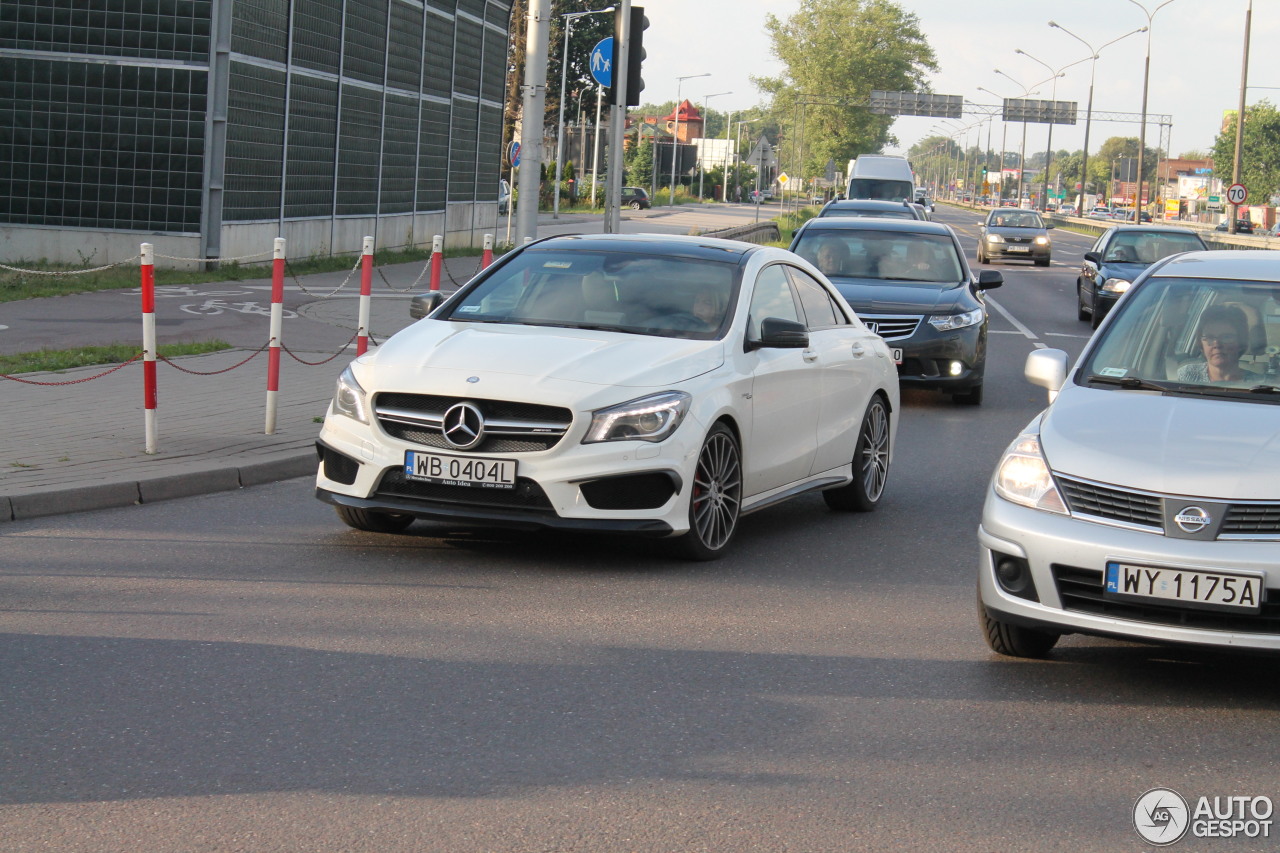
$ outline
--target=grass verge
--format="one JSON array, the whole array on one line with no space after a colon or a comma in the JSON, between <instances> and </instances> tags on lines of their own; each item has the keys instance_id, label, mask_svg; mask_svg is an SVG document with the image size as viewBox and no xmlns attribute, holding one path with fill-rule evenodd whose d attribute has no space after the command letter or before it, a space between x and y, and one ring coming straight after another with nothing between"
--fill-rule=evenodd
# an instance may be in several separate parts
<instances>
[{"instance_id":1,"label":"grass verge","mask_svg":"<svg viewBox=\"0 0 1280 853\"><path fill-rule=\"evenodd\" d=\"M66 350L45 350L7 355L0 354L0 374L12 374L48 371L59 371L84 366L114 364L127 361L140 353L140 347L134 344L113 344L104 346L89 346ZM229 343L218 339L203 342L159 345L158 354L165 357L201 354L232 348Z\"/></svg>"}]
</instances>

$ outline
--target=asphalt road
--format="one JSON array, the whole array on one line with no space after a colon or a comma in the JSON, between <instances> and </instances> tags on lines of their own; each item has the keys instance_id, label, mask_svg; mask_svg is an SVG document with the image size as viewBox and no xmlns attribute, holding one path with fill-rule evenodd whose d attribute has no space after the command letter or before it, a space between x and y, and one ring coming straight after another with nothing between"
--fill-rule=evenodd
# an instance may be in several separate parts
<instances>
[{"instance_id":1,"label":"asphalt road","mask_svg":"<svg viewBox=\"0 0 1280 853\"><path fill-rule=\"evenodd\" d=\"M1280 796L1275 739L1280 694L1267 659L1068 637L1044 663L995 658L984 647L974 609L975 532L987 479L1001 450L1044 403L1044 393L1020 378L1025 353L1042 344L1079 352L1089 328L1074 318L1074 265L1089 239L1057 232L1054 266L1003 263L983 406L959 407L936 395L908 392L886 503L870 516L835 514L813 495L747 517L735 552L716 564L672 561L658 544L606 538L477 534L419 522L403 537L360 533L343 527L305 479L217 495L5 525L0 542L0 851L918 851L1137 851L1145 848L1131 825L1135 799L1158 785L1192 796ZM1181 842L1185 850L1274 851L1273 838ZM939 217L972 236L974 215L940 208Z\"/></svg>"}]
</instances>

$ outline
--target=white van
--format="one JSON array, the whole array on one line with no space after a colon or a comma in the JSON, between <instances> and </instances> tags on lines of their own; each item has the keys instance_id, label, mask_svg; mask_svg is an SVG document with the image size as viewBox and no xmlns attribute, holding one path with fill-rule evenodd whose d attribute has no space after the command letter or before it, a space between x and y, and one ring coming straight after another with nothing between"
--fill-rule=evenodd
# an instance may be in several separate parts
<instances>
[{"instance_id":1,"label":"white van","mask_svg":"<svg viewBox=\"0 0 1280 853\"><path fill-rule=\"evenodd\" d=\"M905 157L893 155L860 155L850 165L846 197L850 199L865 199L912 202L914 198L914 174L909 163Z\"/></svg>"}]
</instances>

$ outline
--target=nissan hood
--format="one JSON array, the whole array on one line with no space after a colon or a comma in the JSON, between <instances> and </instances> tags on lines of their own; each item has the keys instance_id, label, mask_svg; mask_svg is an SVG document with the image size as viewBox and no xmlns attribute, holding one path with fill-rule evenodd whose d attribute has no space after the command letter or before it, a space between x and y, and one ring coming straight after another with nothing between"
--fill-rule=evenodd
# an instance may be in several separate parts
<instances>
[{"instance_id":1,"label":"nissan hood","mask_svg":"<svg viewBox=\"0 0 1280 853\"><path fill-rule=\"evenodd\" d=\"M1209 499L1236 500L1280 500L1280 406L1225 398L1178 396L1131 390L1105 390L1074 385L1070 380L1043 416L1040 425L1041 447L1051 469L1062 474L1133 489Z\"/></svg>"}]
</instances>

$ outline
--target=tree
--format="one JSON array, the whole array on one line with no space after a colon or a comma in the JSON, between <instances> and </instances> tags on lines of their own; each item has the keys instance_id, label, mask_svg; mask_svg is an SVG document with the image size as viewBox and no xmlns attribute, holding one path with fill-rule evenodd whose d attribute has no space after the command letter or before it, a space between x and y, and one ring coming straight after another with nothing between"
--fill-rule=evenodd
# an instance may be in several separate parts
<instances>
[{"instance_id":1,"label":"tree","mask_svg":"<svg viewBox=\"0 0 1280 853\"><path fill-rule=\"evenodd\" d=\"M1247 107L1243 133L1240 179L1248 191L1251 203L1265 203L1280 187L1280 112L1267 100ZM1216 176L1227 185L1232 179L1235 156L1236 115L1232 112L1226 125L1215 141L1212 154Z\"/></svg>"},{"instance_id":2,"label":"tree","mask_svg":"<svg viewBox=\"0 0 1280 853\"><path fill-rule=\"evenodd\" d=\"M1100 189L1107 186L1112 178L1113 163L1124 158L1136 159L1139 147L1139 139L1135 137L1111 137L1104 142L1097 153L1090 156L1089 171L1089 179L1094 186ZM1155 149L1147 148L1144 153L1144 181L1151 181L1155 176L1156 168L1161 153Z\"/></svg>"},{"instance_id":3,"label":"tree","mask_svg":"<svg viewBox=\"0 0 1280 853\"><path fill-rule=\"evenodd\" d=\"M650 186L654 168L653 145L652 137L647 137L637 132L635 143L629 146L624 155L625 176L624 180L628 185L645 187Z\"/></svg>"},{"instance_id":4,"label":"tree","mask_svg":"<svg viewBox=\"0 0 1280 853\"><path fill-rule=\"evenodd\" d=\"M867 105L871 90L926 91L926 73L938 70L934 53L921 30L918 17L889 0L809 0L785 22L769 14L764 24L772 42L772 52L786 67L781 77L752 79L771 98L770 115L780 125L789 128L803 148L802 174L808 176L821 174L828 160L843 164L860 153L876 152L895 141L888 131L895 117L872 114ZM753 134L767 132L766 128L753 126Z\"/></svg>"}]
</instances>

